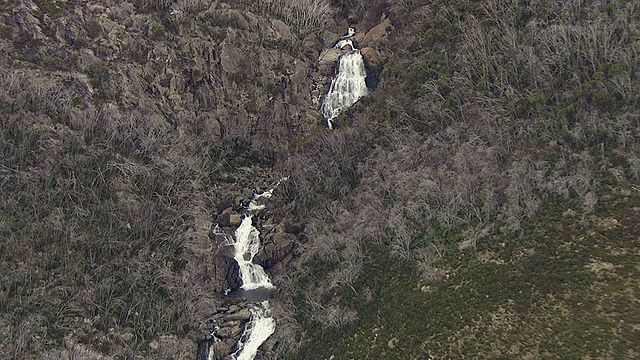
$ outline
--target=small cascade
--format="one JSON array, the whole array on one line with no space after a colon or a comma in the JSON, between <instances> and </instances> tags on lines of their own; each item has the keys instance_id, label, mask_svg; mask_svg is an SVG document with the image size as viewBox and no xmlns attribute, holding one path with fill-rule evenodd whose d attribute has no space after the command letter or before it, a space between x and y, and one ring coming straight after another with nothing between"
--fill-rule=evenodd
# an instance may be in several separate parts
<instances>
[{"instance_id":1,"label":"small cascade","mask_svg":"<svg viewBox=\"0 0 640 360\"><path fill-rule=\"evenodd\" d=\"M253 215L249 215L244 217L241 224L235 232L236 241L234 244L235 253L234 258L238 264L242 281L241 289L247 291L264 288L265 289L273 289L274 287L262 266L253 263L253 259L260 249L260 244L259 231L253 226L252 221Z\"/></svg>"},{"instance_id":2,"label":"small cascade","mask_svg":"<svg viewBox=\"0 0 640 360\"><path fill-rule=\"evenodd\" d=\"M281 182L289 179L289 177L288 176L278 180L278 181L271 189L263 192L264 193L258 194L254 194L254 197L250 202L248 206L248 210L250 211L254 211L264 209L266 206L263 204L258 204L258 200L263 198L267 199L271 198L276 187L278 187Z\"/></svg>"},{"instance_id":3,"label":"small cascade","mask_svg":"<svg viewBox=\"0 0 640 360\"><path fill-rule=\"evenodd\" d=\"M333 80L331 84L330 89L323 102L321 110L329 128L333 128L332 120L339 115L342 111L355 103L359 99L367 94L367 89L365 80L366 74L363 57L359 50L355 48L351 38L356 31L350 27L348 33L334 47L348 50L348 52L341 56L338 61L338 70L337 75Z\"/></svg>"},{"instance_id":4,"label":"small cascade","mask_svg":"<svg viewBox=\"0 0 640 360\"><path fill-rule=\"evenodd\" d=\"M269 302L265 300L255 305L251 309L252 317L245 330L238 345L238 351L231 356L238 360L252 360L254 359L261 344L268 339L275 330L275 322L270 313ZM246 341L244 337L248 337Z\"/></svg>"}]
</instances>

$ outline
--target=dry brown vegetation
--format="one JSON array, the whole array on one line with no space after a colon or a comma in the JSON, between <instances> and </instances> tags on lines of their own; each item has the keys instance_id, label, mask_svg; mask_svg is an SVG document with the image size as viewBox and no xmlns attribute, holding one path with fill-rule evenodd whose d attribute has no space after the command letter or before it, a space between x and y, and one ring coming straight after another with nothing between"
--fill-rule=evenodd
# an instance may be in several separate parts
<instances>
[{"instance_id":1,"label":"dry brown vegetation","mask_svg":"<svg viewBox=\"0 0 640 360\"><path fill-rule=\"evenodd\" d=\"M282 78L271 79L264 70L247 63L243 73L232 73L227 67L210 61L222 52L220 45L231 31L258 27L238 11L213 2L136 1L133 5L102 2L92 5L25 1L0 4L0 12L10 20L0 25L2 56L0 60L0 264L0 358L22 359L44 354L45 358L89 358L98 354L122 358L142 357L181 358L195 354L196 342L213 329L208 321L221 297L215 293L208 228L218 207L236 205L238 191L266 178L257 169L273 162L276 153L285 148L291 129L283 115L286 84L279 90ZM259 120L255 112L274 94L278 96ZM170 9L193 12L169 18ZM201 35L183 42L180 33ZM240 88L246 90L245 98L233 98ZM109 15L93 16L104 11L104 6L110 6ZM203 9L197 20L184 20ZM280 59L260 62L266 67Z\"/></svg>"},{"instance_id":2,"label":"dry brown vegetation","mask_svg":"<svg viewBox=\"0 0 640 360\"><path fill-rule=\"evenodd\" d=\"M72 105L78 94L71 87L62 85L64 78L27 77L16 71L3 71L2 76L2 112L5 117L0 127L2 142L2 262L2 303L3 354L11 358L23 358L62 345L63 336L70 335L106 354L128 356L146 348L150 339L158 334L173 333L188 337L199 336L215 300L197 248L201 244L188 231L196 226L196 219L218 200L206 188L209 162L196 152L184 153L188 144L173 132L159 114L136 112L124 114L115 107L103 106L99 110L88 104Z\"/></svg>"},{"instance_id":3,"label":"dry brown vegetation","mask_svg":"<svg viewBox=\"0 0 640 360\"><path fill-rule=\"evenodd\" d=\"M329 321L331 312L347 311L357 305L345 300L364 290L355 285L377 283L362 269L378 265L380 251L391 254L386 265L409 262L427 283L437 284L450 269L449 259L505 233L514 239L525 235L525 226L551 197L580 203L579 214L593 213L598 207L599 195L610 187L637 181L637 162L640 115L638 111L638 71L640 43L640 7L634 2L616 1L605 4L586 2L489 1L476 3L425 2L410 15L393 19L406 27L397 36L395 55L382 72L379 90L339 120L344 126L332 134L311 139L310 144L289 158L285 168L293 180L286 194L296 213L313 209L305 231L308 240L294 274L306 290L298 303L307 330L348 325ZM314 344L332 336L316 330ZM323 346L309 345L311 354Z\"/></svg>"},{"instance_id":4,"label":"dry brown vegetation","mask_svg":"<svg viewBox=\"0 0 640 360\"><path fill-rule=\"evenodd\" d=\"M463 259L477 249L496 263L525 252L518 242L529 235L531 220L543 228L552 202L573 214L571 232L587 229L612 189L629 188L640 179L638 88L640 40L640 6L632 1L507 1L459 2L437 1L334 1L332 9L327 1L260 1L259 13L288 22L297 35L287 40L269 35L271 19L245 13L247 1L143 0L118 8L103 17L85 18L57 3L39 2L35 18L22 1L5 2L2 11L22 20L22 28L0 23L0 114L0 275L0 353L7 358L99 358L99 354L123 358L138 356L180 358L195 352L195 340L211 329L207 319L219 299L213 292L206 256L206 225L214 212L235 203L235 191L250 186L263 170L290 176L270 203L291 232L300 235L289 274L274 278L281 301L273 307L278 323L275 350L304 359L354 350L348 333L359 325L374 330L382 319L399 332L396 337L416 356L427 356L425 343L403 337L402 331L439 337L421 324L428 321L443 328L467 321L466 340L486 322L459 318L458 312L494 306L460 284L473 284L492 291L511 280L503 270L486 269ZM334 131L315 127L309 92L312 62L299 47L302 35L323 30L333 13L364 13L374 8L392 20L395 33L378 89L336 120L341 126ZM518 299L517 291L535 288L529 295L561 294L557 289L576 267L547 269L555 248L534 236L541 254L521 263L524 274L503 298ZM415 294L427 294L441 284L446 293L435 293L433 312ZM371 345L369 357L391 357L384 349ZM514 302L501 308L508 315L525 305ZM397 305L416 300L414 314ZM549 283L531 278L548 272ZM255 54L233 44L250 45ZM451 275L459 284L444 283ZM460 346L458 356L470 350Z\"/></svg>"},{"instance_id":5,"label":"dry brown vegetation","mask_svg":"<svg viewBox=\"0 0 640 360\"><path fill-rule=\"evenodd\" d=\"M260 0L257 5L267 12L291 25L296 27L301 34L305 35L324 30L332 19L333 9L328 0Z\"/></svg>"}]
</instances>

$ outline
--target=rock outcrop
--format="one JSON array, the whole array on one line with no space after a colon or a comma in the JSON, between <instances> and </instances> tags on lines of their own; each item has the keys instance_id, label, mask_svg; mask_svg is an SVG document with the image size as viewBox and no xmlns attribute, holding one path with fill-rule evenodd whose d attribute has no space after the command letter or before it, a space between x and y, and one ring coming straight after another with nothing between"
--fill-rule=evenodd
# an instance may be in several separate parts
<instances>
[{"instance_id":1,"label":"rock outcrop","mask_svg":"<svg viewBox=\"0 0 640 360\"><path fill-rule=\"evenodd\" d=\"M246 302L231 299L231 304L222 305L216 309L215 314L212 318L212 321L215 325L215 330L213 334L198 342L197 360L206 360L210 352L215 360L225 359L237 350L239 339L251 317L251 313L247 306Z\"/></svg>"},{"instance_id":2,"label":"rock outcrop","mask_svg":"<svg viewBox=\"0 0 640 360\"><path fill-rule=\"evenodd\" d=\"M361 49L362 56L365 62L365 66L369 67L376 70L381 70L383 63L380 53L376 49L369 47L365 47Z\"/></svg>"},{"instance_id":3,"label":"rock outcrop","mask_svg":"<svg viewBox=\"0 0 640 360\"><path fill-rule=\"evenodd\" d=\"M213 290L221 293L229 289L233 289L241 286L242 285L239 273L239 268L237 263L233 258L233 239L231 234L224 234L218 233L212 229L210 235L213 251L213 261L211 265L213 268Z\"/></svg>"},{"instance_id":4,"label":"rock outcrop","mask_svg":"<svg viewBox=\"0 0 640 360\"><path fill-rule=\"evenodd\" d=\"M267 269L269 269L282 262L290 260L290 256L292 252L297 239L294 234L287 233L278 228L277 230L269 234L263 239L261 251L256 256L255 262Z\"/></svg>"},{"instance_id":5,"label":"rock outcrop","mask_svg":"<svg viewBox=\"0 0 640 360\"><path fill-rule=\"evenodd\" d=\"M364 48L367 47L378 48L387 45L389 34L393 26L389 19L385 19L379 24L370 29L365 35L360 44L360 46Z\"/></svg>"}]
</instances>

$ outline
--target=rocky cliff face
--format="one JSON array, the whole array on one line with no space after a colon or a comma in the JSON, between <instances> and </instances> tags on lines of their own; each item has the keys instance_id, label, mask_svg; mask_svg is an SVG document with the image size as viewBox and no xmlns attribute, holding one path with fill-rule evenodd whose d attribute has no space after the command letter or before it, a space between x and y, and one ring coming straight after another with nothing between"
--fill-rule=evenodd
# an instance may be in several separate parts
<instances>
[{"instance_id":1,"label":"rocky cliff face","mask_svg":"<svg viewBox=\"0 0 640 360\"><path fill-rule=\"evenodd\" d=\"M239 5L240 10L224 3L179 1L166 8L157 9L143 4L102 1L93 3L42 3L23 1L5 13L3 30L11 42L5 45L5 60L15 66L30 63L80 79L84 86L84 100L105 103L117 103L123 110L143 108L162 115L170 125L178 130L186 126L200 126L203 135L225 142L248 141L261 149L276 150L286 144L283 140L302 133L314 125L317 116L310 104L311 72L315 58L304 56L302 39L295 35L289 26L281 21L255 14Z\"/></svg>"}]
</instances>

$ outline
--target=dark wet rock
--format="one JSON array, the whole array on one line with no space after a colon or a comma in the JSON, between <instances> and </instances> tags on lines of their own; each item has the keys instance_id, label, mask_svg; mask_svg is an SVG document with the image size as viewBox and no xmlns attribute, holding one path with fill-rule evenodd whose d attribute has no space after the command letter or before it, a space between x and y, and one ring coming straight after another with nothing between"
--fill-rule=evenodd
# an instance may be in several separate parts
<instances>
[{"instance_id":1,"label":"dark wet rock","mask_svg":"<svg viewBox=\"0 0 640 360\"><path fill-rule=\"evenodd\" d=\"M223 292L228 289L232 289L241 286L241 280L239 274L239 267L236 261L232 258L233 254L233 239L231 235L223 232L219 228L210 232L209 235L213 249L212 273L214 290L219 292Z\"/></svg>"},{"instance_id":2,"label":"dark wet rock","mask_svg":"<svg viewBox=\"0 0 640 360\"><path fill-rule=\"evenodd\" d=\"M225 321L232 321L239 320L241 321L250 319L251 315L251 313L249 309L245 308L237 312L229 314L230 315L225 316Z\"/></svg>"},{"instance_id":3,"label":"dark wet rock","mask_svg":"<svg viewBox=\"0 0 640 360\"><path fill-rule=\"evenodd\" d=\"M272 267L279 262L287 258L288 255L292 253L295 243L297 239L295 235L284 232L277 232L273 234L266 236L263 242L263 246L260 252L256 255L255 262L267 269Z\"/></svg>"},{"instance_id":4,"label":"dark wet rock","mask_svg":"<svg viewBox=\"0 0 640 360\"><path fill-rule=\"evenodd\" d=\"M230 338L220 341L211 344L210 350L213 354L213 359L219 360L227 358L234 350L237 346L238 341Z\"/></svg>"},{"instance_id":5,"label":"dark wet rock","mask_svg":"<svg viewBox=\"0 0 640 360\"><path fill-rule=\"evenodd\" d=\"M212 343L211 339L204 339L199 341L197 347L196 360L208 360L210 348Z\"/></svg>"}]
</instances>

